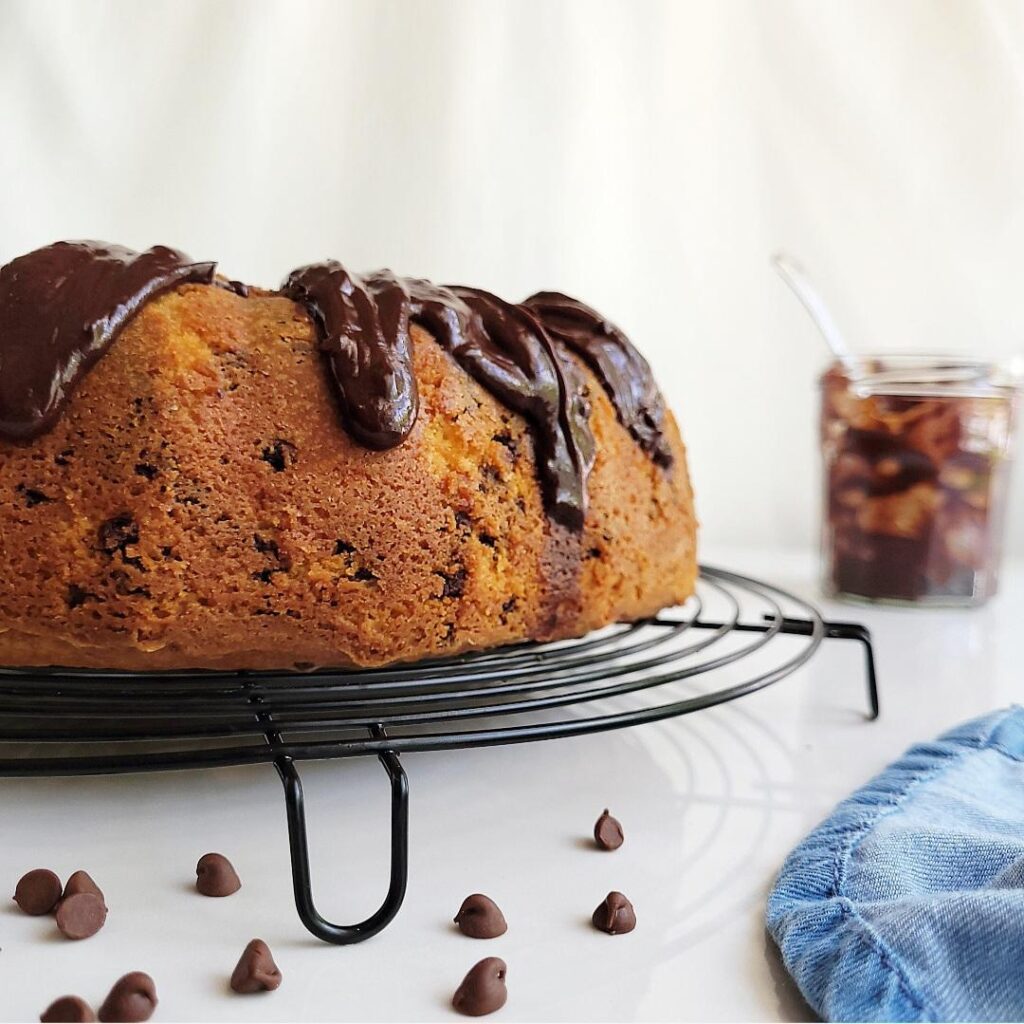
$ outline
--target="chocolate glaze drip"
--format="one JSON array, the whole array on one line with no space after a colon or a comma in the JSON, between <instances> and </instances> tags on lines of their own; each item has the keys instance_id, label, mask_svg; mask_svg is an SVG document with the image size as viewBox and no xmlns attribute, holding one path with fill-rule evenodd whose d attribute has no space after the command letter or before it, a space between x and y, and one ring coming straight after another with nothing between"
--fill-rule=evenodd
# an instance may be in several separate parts
<instances>
[{"instance_id":1,"label":"chocolate glaze drip","mask_svg":"<svg viewBox=\"0 0 1024 1024\"><path fill-rule=\"evenodd\" d=\"M530 311L475 288L437 286L422 280L398 278L386 269L360 278L348 272L336 261L306 266L288 276L283 293L308 307L320 330L322 350L327 354L349 429L363 444L383 450L404 441L414 423L419 408L408 325L414 321L424 326L476 381L532 424L536 432L538 470L550 516L574 530L582 527L586 503L586 478L594 459L594 441L589 429L587 405L542 325Z\"/></svg>"},{"instance_id":2,"label":"chocolate glaze drip","mask_svg":"<svg viewBox=\"0 0 1024 1024\"><path fill-rule=\"evenodd\" d=\"M420 308L414 317L446 346L463 368L497 399L529 421L535 429L538 469L550 517L572 529L581 529L586 511L586 480L594 460L595 444L589 425L589 408L576 381L570 379L571 369L561 361L547 333L531 313L482 290L458 286L445 290L466 310L457 318L462 321L463 333L457 336L439 331L440 322L453 323L450 300L446 311L437 308L436 297L424 303L419 290ZM416 282L421 290L426 282Z\"/></svg>"},{"instance_id":3,"label":"chocolate glaze drip","mask_svg":"<svg viewBox=\"0 0 1024 1024\"><path fill-rule=\"evenodd\" d=\"M385 269L364 277L351 274L334 260L299 268L289 275L282 290L286 296L306 306L320 330L320 348L326 354L347 425L355 438L368 447L381 450L397 446L407 437L415 422L418 409L418 391L412 364L412 351L409 333L409 297L403 281Z\"/></svg>"},{"instance_id":4,"label":"chocolate glaze drip","mask_svg":"<svg viewBox=\"0 0 1024 1024\"><path fill-rule=\"evenodd\" d=\"M16 259L0 269L0 437L13 441L35 437L52 427L78 383L146 301L187 281L210 282L214 277L215 262L194 263L180 251L157 245L142 253L97 241L59 242Z\"/></svg>"},{"instance_id":5,"label":"chocolate glaze drip","mask_svg":"<svg viewBox=\"0 0 1024 1024\"><path fill-rule=\"evenodd\" d=\"M672 464L673 456L664 435L665 405L646 361L621 330L590 307L560 292L544 291L530 296L523 304L538 317L550 334L580 356L600 379L622 423L641 447L657 464L667 468Z\"/></svg>"},{"instance_id":6,"label":"chocolate glaze drip","mask_svg":"<svg viewBox=\"0 0 1024 1024\"><path fill-rule=\"evenodd\" d=\"M248 298L250 293L250 286L247 284L238 280L217 278L214 282L217 286L222 288L235 294L242 298Z\"/></svg>"}]
</instances>

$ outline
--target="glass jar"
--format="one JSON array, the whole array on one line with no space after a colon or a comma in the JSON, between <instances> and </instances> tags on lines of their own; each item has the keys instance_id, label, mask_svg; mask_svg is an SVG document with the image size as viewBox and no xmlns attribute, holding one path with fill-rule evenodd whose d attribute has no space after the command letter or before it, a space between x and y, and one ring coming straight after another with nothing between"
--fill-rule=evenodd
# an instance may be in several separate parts
<instances>
[{"instance_id":1,"label":"glass jar","mask_svg":"<svg viewBox=\"0 0 1024 1024\"><path fill-rule=\"evenodd\" d=\"M854 359L832 365L822 377L821 437L824 465L823 585L828 596L875 602L961 606L981 604L996 592L1019 379L1000 366L979 361L908 356Z\"/></svg>"}]
</instances>

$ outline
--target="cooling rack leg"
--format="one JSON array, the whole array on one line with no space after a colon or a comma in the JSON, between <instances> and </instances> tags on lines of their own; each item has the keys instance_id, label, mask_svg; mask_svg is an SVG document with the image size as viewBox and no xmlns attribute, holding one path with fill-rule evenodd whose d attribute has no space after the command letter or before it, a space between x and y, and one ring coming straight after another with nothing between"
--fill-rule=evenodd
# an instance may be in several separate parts
<instances>
[{"instance_id":1,"label":"cooling rack leg","mask_svg":"<svg viewBox=\"0 0 1024 1024\"><path fill-rule=\"evenodd\" d=\"M408 866L408 780L396 754L385 750L378 756L387 771L391 785L391 866L389 890L383 903L373 915L358 924L340 925L329 922L317 911L312 896L303 792L299 774L291 757L281 756L274 762L283 784L285 793L295 902L300 919L312 934L323 941L342 945L360 942L382 931L395 916L403 903L407 888Z\"/></svg>"},{"instance_id":2,"label":"cooling rack leg","mask_svg":"<svg viewBox=\"0 0 1024 1024\"><path fill-rule=\"evenodd\" d=\"M831 621L823 621L824 634L827 638L856 640L863 645L865 656L865 664L869 707L868 720L873 721L879 717L880 709L873 645L869 629L858 623ZM788 618L782 619L780 630L782 634L810 636L815 625L810 619ZM732 628L742 632L764 632L770 627L757 624L738 623ZM692 624L698 628L719 628L721 624L698 621ZM766 620L773 621L771 616L765 615Z\"/></svg>"},{"instance_id":3,"label":"cooling rack leg","mask_svg":"<svg viewBox=\"0 0 1024 1024\"><path fill-rule=\"evenodd\" d=\"M870 632L866 627L857 623L835 622L825 622L826 635L834 638L855 640L861 643L864 649L867 687L869 704L869 719L873 721L879 717L880 709L873 645Z\"/></svg>"},{"instance_id":4,"label":"cooling rack leg","mask_svg":"<svg viewBox=\"0 0 1024 1024\"><path fill-rule=\"evenodd\" d=\"M880 716L880 706L873 646L869 629L858 623L831 621L822 621L826 638L856 640L862 644L864 650L869 709L868 718L872 722ZM815 623L808 619L786 617L782 619L779 630L782 634L809 636L813 634ZM731 628L738 632L766 632L771 626L741 622L733 624ZM692 627L700 629L722 629L722 623L697 619L691 622ZM677 620L659 618L654 622L659 625L678 625ZM775 621L771 615L765 615L766 622Z\"/></svg>"},{"instance_id":5,"label":"cooling rack leg","mask_svg":"<svg viewBox=\"0 0 1024 1024\"><path fill-rule=\"evenodd\" d=\"M858 623L831 621L823 621L824 634L827 638L856 640L862 644L864 650L869 709L868 718L872 722L879 717L880 709L873 645L869 629ZM779 632L796 635L810 635L814 624L809 620L804 619L784 618ZM741 625L735 627L740 630L755 630L762 631L764 627Z\"/></svg>"}]
</instances>

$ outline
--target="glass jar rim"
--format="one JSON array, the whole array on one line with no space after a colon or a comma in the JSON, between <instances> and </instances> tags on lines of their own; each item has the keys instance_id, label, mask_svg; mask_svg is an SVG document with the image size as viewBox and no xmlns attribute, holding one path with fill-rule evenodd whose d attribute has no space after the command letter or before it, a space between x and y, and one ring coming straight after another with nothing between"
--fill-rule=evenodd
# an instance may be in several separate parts
<instances>
[{"instance_id":1,"label":"glass jar rim","mask_svg":"<svg viewBox=\"0 0 1024 1024\"><path fill-rule=\"evenodd\" d=\"M821 378L822 386L838 377L845 378L853 392L864 397L879 395L895 397L1010 397L1024 387L1024 357L1019 356L1005 361L996 361L957 356L902 354L856 356L835 361L827 368Z\"/></svg>"}]
</instances>

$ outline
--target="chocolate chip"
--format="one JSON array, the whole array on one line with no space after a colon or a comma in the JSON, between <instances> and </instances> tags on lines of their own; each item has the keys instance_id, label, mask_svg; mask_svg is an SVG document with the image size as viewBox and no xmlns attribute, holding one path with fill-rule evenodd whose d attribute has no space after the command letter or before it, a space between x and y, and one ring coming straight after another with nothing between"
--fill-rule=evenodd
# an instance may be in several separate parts
<instances>
[{"instance_id":1,"label":"chocolate chip","mask_svg":"<svg viewBox=\"0 0 1024 1024\"><path fill-rule=\"evenodd\" d=\"M105 902L104 894L89 874L82 870L77 870L70 876L65 884L62 899L81 893L90 893L97 896Z\"/></svg>"},{"instance_id":2,"label":"chocolate chip","mask_svg":"<svg viewBox=\"0 0 1024 1024\"><path fill-rule=\"evenodd\" d=\"M518 453L518 446L516 440L507 432L501 432L492 436L492 440L502 445L507 448L513 457Z\"/></svg>"},{"instance_id":3,"label":"chocolate chip","mask_svg":"<svg viewBox=\"0 0 1024 1024\"><path fill-rule=\"evenodd\" d=\"M196 888L203 896L220 897L231 895L240 889L241 883L238 876L229 860L219 853L209 853L201 857L196 866Z\"/></svg>"},{"instance_id":4,"label":"chocolate chip","mask_svg":"<svg viewBox=\"0 0 1024 1024\"><path fill-rule=\"evenodd\" d=\"M285 440L278 439L274 441L272 445L262 448L261 459L269 464L274 472L282 472L296 461L297 450L295 445Z\"/></svg>"},{"instance_id":5,"label":"chocolate chip","mask_svg":"<svg viewBox=\"0 0 1024 1024\"><path fill-rule=\"evenodd\" d=\"M594 825L593 833L595 842L600 849L608 851L616 850L623 845L624 839L623 829L619 821L610 815L606 807Z\"/></svg>"},{"instance_id":6,"label":"chocolate chip","mask_svg":"<svg viewBox=\"0 0 1024 1024\"><path fill-rule=\"evenodd\" d=\"M98 1019L105 1024L134 1024L148 1020L152 1015L158 1003L155 985L152 978L148 974L136 971L126 974L115 983L99 1010Z\"/></svg>"},{"instance_id":7,"label":"chocolate chip","mask_svg":"<svg viewBox=\"0 0 1024 1024\"><path fill-rule=\"evenodd\" d=\"M466 568L461 566L452 573L438 572L434 573L443 579L443 587L441 597L442 599L453 598L461 598L465 590L465 586L468 575Z\"/></svg>"},{"instance_id":8,"label":"chocolate chip","mask_svg":"<svg viewBox=\"0 0 1024 1024\"><path fill-rule=\"evenodd\" d=\"M281 984L282 976L266 943L259 939L252 939L245 948L231 976L230 985L233 991L244 994L276 990Z\"/></svg>"},{"instance_id":9,"label":"chocolate chip","mask_svg":"<svg viewBox=\"0 0 1024 1024\"><path fill-rule=\"evenodd\" d=\"M91 1024L96 1021L96 1017L90 1006L80 997L70 995L61 997L52 1003L39 1017L42 1024Z\"/></svg>"},{"instance_id":10,"label":"chocolate chip","mask_svg":"<svg viewBox=\"0 0 1024 1024\"><path fill-rule=\"evenodd\" d=\"M267 539L258 534L254 534L253 539L253 545L255 550L260 553L270 554L275 558L279 557L279 548L277 542L272 539Z\"/></svg>"},{"instance_id":11,"label":"chocolate chip","mask_svg":"<svg viewBox=\"0 0 1024 1024\"><path fill-rule=\"evenodd\" d=\"M334 550L334 555L355 553L356 549L353 545L341 539L336 539Z\"/></svg>"},{"instance_id":12,"label":"chocolate chip","mask_svg":"<svg viewBox=\"0 0 1024 1024\"><path fill-rule=\"evenodd\" d=\"M107 915L107 909L101 896L91 892L80 892L61 900L56 910L56 923L62 934L69 939L78 940L90 937L98 932L104 925Z\"/></svg>"},{"instance_id":13,"label":"chocolate chip","mask_svg":"<svg viewBox=\"0 0 1024 1024\"><path fill-rule=\"evenodd\" d=\"M61 896L62 888L59 877L50 870L41 868L29 871L17 882L14 899L22 911L33 916L39 916L51 913Z\"/></svg>"},{"instance_id":14,"label":"chocolate chip","mask_svg":"<svg viewBox=\"0 0 1024 1024\"><path fill-rule=\"evenodd\" d=\"M459 1013L470 1016L481 1016L494 1012L502 1007L507 999L506 979L507 965L501 958L489 957L480 961L469 971L453 996L452 1005Z\"/></svg>"},{"instance_id":15,"label":"chocolate chip","mask_svg":"<svg viewBox=\"0 0 1024 1024\"><path fill-rule=\"evenodd\" d=\"M266 555L276 563L272 568L262 570L260 573L254 574L254 578L262 578L265 582L269 582L273 574L290 570L292 566L292 560L289 554L281 551L278 542L273 539L267 539L256 533L253 538L254 549L258 552Z\"/></svg>"},{"instance_id":16,"label":"chocolate chip","mask_svg":"<svg viewBox=\"0 0 1024 1024\"><path fill-rule=\"evenodd\" d=\"M139 529L137 523L128 514L122 514L105 521L100 527L98 533L99 544L102 551L107 554L112 555L119 550L123 552L126 546L139 542Z\"/></svg>"},{"instance_id":17,"label":"chocolate chip","mask_svg":"<svg viewBox=\"0 0 1024 1024\"><path fill-rule=\"evenodd\" d=\"M34 488L29 488L20 483L16 489L24 496L27 507L31 508L44 503L50 503L53 499L44 493Z\"/></svg>"},{"instance_id":18,"label":"chocolate chip","mask_svg":"<svg viewBox=\"0 0 1024 1024\"><path fill-rule=\"evenodd\" d=\"M632 931L636 925L635 911L629 900L620 892L612 891L594 911L592 919L595 928L610 935L624 934Z\"/></svg>"},{"instance_id":19,"label":"chocolate chip","mask_svg":"<svg viewBox=\"0 0 1024 1024\"><path fill-rule=\"evenodd\" d=\"M98 596L88 591L76 584L69 584L66 596L66 602L69 608L72 609L79 607L89 600L98 600Z\"/></svg>"},{"instance_id":20,"label":"chocolate chip","mask_svg":"<svg viewBox=\"0 0 1024 1024\"><path fill-rule=\"evenodd\" d=\"M503 935L507 930L507 923L499 907L487 896L480 894L472 894L464 900L454 920L463 934L473 938L486 939Z\"/></svg>"}]
</instances>

